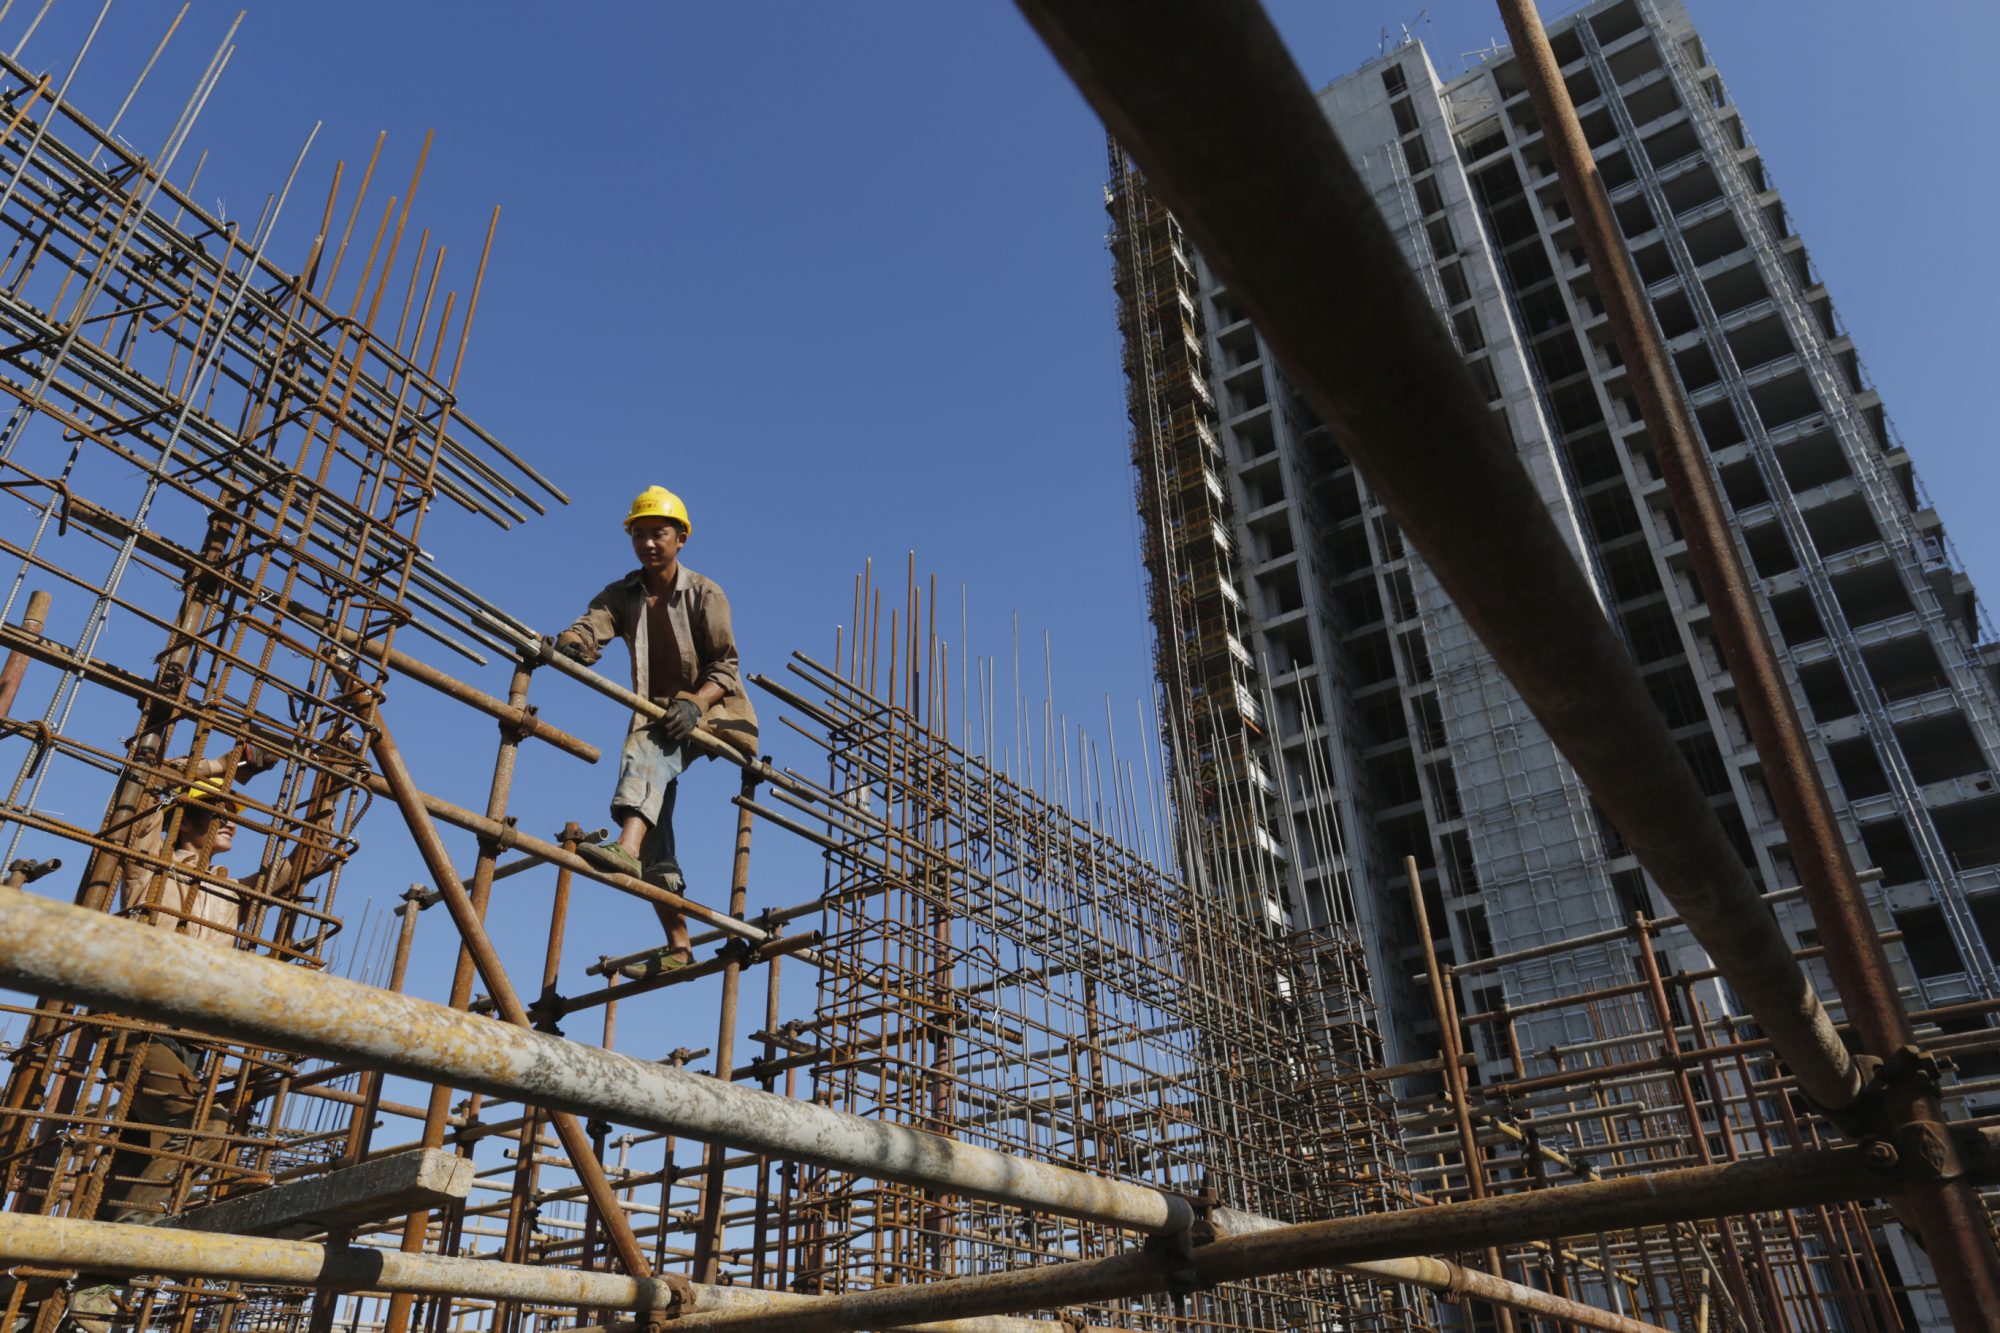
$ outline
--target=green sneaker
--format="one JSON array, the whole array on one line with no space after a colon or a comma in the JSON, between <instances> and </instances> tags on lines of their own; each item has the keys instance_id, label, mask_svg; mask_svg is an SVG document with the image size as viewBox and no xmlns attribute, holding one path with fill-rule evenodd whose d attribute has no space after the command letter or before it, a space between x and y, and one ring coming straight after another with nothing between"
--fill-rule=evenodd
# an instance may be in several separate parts
<instances>
[{"instance_id":1,"label":"green sneaker","mask_svg":"<svg viewBox=\"0 0 2000 1333\"><path fill-rule=\"evenodd\" d=\"M600 844L585 843L578 846L577 854L594 868L605 872L625 875L637 878L642 877L642 867L636 858L622 847L614 843Z\"/></svg>"}]
</instances>

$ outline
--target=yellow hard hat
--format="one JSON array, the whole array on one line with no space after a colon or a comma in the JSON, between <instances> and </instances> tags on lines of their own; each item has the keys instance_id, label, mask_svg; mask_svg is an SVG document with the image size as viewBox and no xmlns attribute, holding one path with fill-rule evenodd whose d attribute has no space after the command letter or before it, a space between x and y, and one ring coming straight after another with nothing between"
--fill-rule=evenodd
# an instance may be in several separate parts
<instances>
[{"instance_id":1,"label":"yellow hard hat","mask_svg":"<svg viewBox=\"0 0 2000 1333\"><path fill-rule=\"evenodd\" d=\"M199 780L184 789L181 794L182 800L215 813L227 814L233 818L240 815L244 807L244 802L232 794L229 781L219 776Z\"/></svg>"},{"instance_id":2,"label":"yellow hard hat","mask_svg":"<svg viewBox=\"0 0 2000 1333\"><path fill-rule=\"evenodd\" d=\"M686 535L691 535L691 525L685 505L677 495L661 486L654 485L647 488L636 496L624 521L624 529L630 534L634 522L647 518L660 518L677 523Z\"/></svg>"}]
</instances>

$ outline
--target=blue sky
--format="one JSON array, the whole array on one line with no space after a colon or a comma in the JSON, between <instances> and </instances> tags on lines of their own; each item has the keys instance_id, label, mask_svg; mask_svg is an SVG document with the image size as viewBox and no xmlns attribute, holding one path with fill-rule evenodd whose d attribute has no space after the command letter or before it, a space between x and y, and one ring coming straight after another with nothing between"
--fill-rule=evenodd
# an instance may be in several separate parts
<instances>
[{"instance_id":1,"label":"blue sky","mask_svg":"<svg viewBox=\"0 0 2000 1333\"><path fill-rule=\"evenodd\" d=\"M385 179L400 190L427 127L437 132L415 219L449 241L461 288L494 204L500 226L461 390L469 413L567 489L575 505L507 534L441 515L425 541L442 565L530 621L554 630L630 560L617 522L632 492L659 481L684 495L696 521L687 561L730 589L749 666L773 672L794 647L824 655L849 611L853 573L872 555L896 583L908 550L952 592L967 581L978 654L1004 659L1017 610L1040 699L1040 632L1053 640L1057 708L1101 734L1107 693L1124 734L1150 679L1105 233L1103 131L1012 8L1001 3L410 5L365 0L336 7L252 2L233 62L193 138L211 151L198 194L238 217L254 217L316 120L325 122L272 255L292 267L304 256L334 160L356 167L386 128ZM2000 542L1985 514L2000 479L1985 408L1995 290L1993 154L1979 97L2000 32L2000 6L1941 2L1920 23L1856 1L1693 4L1694 14L1975 577L2000 595ZM1373 56L1418 6L1290 1L1272 9L1309 79L1317 86ZM492 728L440 717L412 687L387 707L419 781L462 805L483 803ZM199 0L130 119L136 143L157 140L237 6ZM102 114L115 105L172 11L127 0L115 7L73 97ZM611 774L544 753L522 772L519 807L526 828L600 823ZM696 893L721 896L733 783L697 771L680 808ZM1448 69L1502 31L1488 4L1433 3L1413 28ZM401 833L386 823L341 894L348 912L421 876ZM817 889L812 860L772 833L757 879L762 903L795 902ZM65 64L96 4L61 0L23 55L38 69ZM538 695L556 722L611 742L620 719L581 691L552 681ZM605 905L577 956L619 950L647 921ZM526 971L541 890L500 926ZM781 761L808 757L767 725ZM498 666L465 674L499 692ZM27 5L0 32L18 35Z\"/></svg>"}]
</instances>

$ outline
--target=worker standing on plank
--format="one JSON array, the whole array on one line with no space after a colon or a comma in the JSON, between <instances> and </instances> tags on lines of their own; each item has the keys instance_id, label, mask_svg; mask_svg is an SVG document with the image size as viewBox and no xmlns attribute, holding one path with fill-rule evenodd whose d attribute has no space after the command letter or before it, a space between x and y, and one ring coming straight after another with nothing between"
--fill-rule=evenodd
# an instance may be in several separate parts
<instances>
[{"instance_id":1,"label":"worker standing on plank","mask_svg":"<svg viewBox=\"0 0 2000 1333\"><path fill-rule=\"evenodd\" d=\"M718 584L681 564L678 558L692 531L686 507L675 493L653 485L636 496L623 523L640 568L606 586L592 599L582 617L556 638L555 649L584 665L594 664L612 638L624 638L630 653L633 691L668 710L660 721L635 713L621 753L619 778L610 807L620 832L616 843L580 845L578 853L602 870L632 875L679 894L686 890L676 853L672 821L678 777L693 756L688 740L699 726L748 754L756 754L755 712L743 691L729 603ZM692 962L686 920L673 912L669 925L668 967Z\"/></svg>"}]
</instances>

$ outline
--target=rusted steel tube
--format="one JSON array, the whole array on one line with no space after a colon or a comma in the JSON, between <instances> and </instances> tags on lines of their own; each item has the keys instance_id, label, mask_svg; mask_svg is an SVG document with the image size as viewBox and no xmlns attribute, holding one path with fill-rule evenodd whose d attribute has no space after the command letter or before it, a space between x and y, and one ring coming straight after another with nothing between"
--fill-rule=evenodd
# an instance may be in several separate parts
<instances>
[{"instance_id":1,"label":"rusted steel tube","mask_svg":"<svg viewBox=\"0 0 2000 1333\"><path fill-rule=\"evenodd\" d=\"M9 716L12 704L26 671L29 656L18 649L9 650L0 668L0 719ZM51 596L46 590L33 590L30 595L18 628L23 634L39 636L45 625Z\"/></svg>"},{"instance_id":2,"label":"rusted steel tube","mask_svg":"<svg viewBox=\"0 0 2000 1333\"><path fill-rule=\"evenodd\" d=\"M726 1146L716 1143L708 1146L701 1209L695 1236L692 1275L697 1281L714 1283L720 1275L720 1251L724 1238ZM737 1014L744 949L739 943L725 948L722 993L719 1004L714 1076L722 1081L733 1078ZM746 913L753 826L751 812L739 807L732 862L730 916L741 920ZM745 798L755 792L756 780L754 770L744 770L740 791Z\"/></svg>"},{"instance_id":3,"label":"rusted steel tube","mask_svg":"<svg viewBox=\"0 0 2000 1333\"><path fill-rule=\"evenodd\" d=\"M501 821L491 819L425 792L418 792L423 807L433 818L507 847L515 847L658 906L671 907L729 933L759 944L771 938L768 932L680 895L631 876L603 872L555 843L542 840ZM378 795L395 798L387 779L378 774L363 772L354 775L356 781Z\"/></svg>"},{"instance_id":4,"label":"rusted steel tube","mask_svg":"<svg viewBox=\"0 0 2000 1333\"><path fill-rule=\"evenodd\" d=\"M1514 685L1818 1104L1834 1109L1855 1103L1863 1080L1732 846L1535 487L1267 16L1250 0L1161 6L1148 0L1107 0L1087 5L1019 0L1017 4L1185 228Z\"/></svg>"},{"instance_id":5,"label":"rusted steel tube","mask_svg":"<svg viewBox=\"0 0 2000 1333\"><path fill-rule=\"evenodd\" d=\"M615 1310L672 1309L673 1297L668 1281L554 1267L283 1240L0 1212L0 1266L26 1265L116 1273L156 1273L267 1284L322 1287L335 1291L440 1295ZM688 1313L716 1314L813 1303L819 1298L741 1288L695 1285L693 1303L679 1307ZM901 1326L913 1333L1047 1333L1048 1324L1001 1318Z\"/></svg>"},{"instance_id":6,"label":"rusted steel tube","mask_svg":"<svg viewBox=\"0 0 2000 1333\"><path fill-rule=\"evenodd\" d=\"M1435 950L1417 860L1411 856L1404 857L1404 866L1434 1014L1439 1033L1440 1068L1456 1125L1469 1196L1476 1200L1488 1197L1485 1167L1471 1119L1457 1026L1451 1005L1447 1002L1446 985ZM1488 1270L1494 1278L1506 1278L1498 1247L1488 1246L1485 1252ZM1498 1322L1502 1333L1514 1333L1511 1317L1503 1309Z\"/></svg>"},{"instance_id":7,"label":"rusted steel tube","mask_svg":"<svg viewBox=\"0 0 2000 1333\"><path fill-rule=\"evenodd\" d=\"M654 721L663 720L667 710L641 695L618 685L609 678L549 647L540 653L538 661ZM770 776L768 768L753 756L748 756L702 727L696 727L689 737L689 743L702 754L726 760L738 767L757 771L760 777Z\"/></svg>"},{"instance_id":8,"label":"rusted steel tube","mask_svg":"<svg viewBox=\"0 0 2000 1333\"><path fill-rule=\"evenodd\" d=\"M119 1273L143 1272L353 1291L455 1296L608 1309L665 1309L674 1305L667 1281L559 1268L262 1238L8 1213L0 1215L0 1265L28 1264ZM693 1303L682 1306L679 1321L691 1328L758 1327L757 1319L785 1314L802 1321L769 1327L910 1329L915 1333L1024 1333L1049 1326L992 1314L917 1323L856 1322L876 1318L852 1300L693 1284ZM1433 1259L1392 1261L1409 1269L1392 1279L1442 1288L1456 1281L1459 1290L1482 1300L1498 1294L1516 1302L1515 1308L1557 1316L1612 1333L1660 1333L1656 1326L1585 1307ZM1080 1273L1065 1280L1087 1291L1101 1291L1107 1280L1129 1269L1135 1295L1165 1287L1161 1262L1150 1254L1093 1264L1086 1288ZM916 1305L928 1287L895 1287L906 1307ZM1044 1283L1029 1283L1021 1309L1038 1308ZM1353 1270L1365 1276L1384 1277L1368 1264ZM962 1282L952 1282L953 1299L963 1299ZM1032 1269L1026 1275L1064 1270ZM1491 1293L1487 1284L1510 1289Z\"/></svg>"},{"instance_id":9,"label":"rusted steel tube","mask_svg":"<svg viewBox=\"0 0 2000 1333\"><path fill-rule=\"evenodd\" d=\"M1153 1234L1182 1231L1193 1215L1180 1196L1008 1155L585 1046L335 977L228 950L15 890L0 889L0 983L284 1049L558 1109L914 1185L941 1189Z\"/></svg>"},{"instance_id":10,"label":"rusted steel tube","mask_svg":"<svg viewBox=\"0 0 2000 1333\"><path fill-rule=\"evenodd\" d=\"M1824 961L1867 1054L1887 1061L1914 1044L1914 1033L1763 619L1692 416L1614 217L1596 165L1533 0L1499 0L1499 8L1657 459L1765 780L1825 952ZM1906 1076L1885 1088L1886 1130L1901 1152L1937 1158L1940 1184L1910 1191L1897 1212L1921 1237L1933 1260L1953 1321L1970 1328L2000 1310L2000 1252L1986 1208L1968 1187L1951 1179L1959 1168L1937 1096L1921 1078ZM1827 1102L1785 1051L1808 1095L1837 1112L1849 1103Z\"/></svg>"},{"instance_id":11,"label":"rusted steel tube","mask_svg":"<svg viewBox=\"0 0 2000 1333\"><path fill-rule=\"evenodd\" d=\"M363 639L359 633L296 604L289 605L290 614L367 659L383 665L458 702L464 703L516 730L520 737L540 740L587 763L597 763L602 756L599 748L541 720L532 709L517 707L485 693L439 669L406 654Z\"/></svg>"},{"instance_id":12,"label":"rusted steel tube","mask_svg":"<svg viewBox=\"0 0 2000 1333\"><path fill-rule=\"evenodd\" d=\"M377 709L371 709L370 745L465 946L503 1021L523 1029L531 1027L529 1018L474 905L422 803L421 795ZM586 1133L574 1114L552 1110L548 1116L590 1203L598 1215L627 1274L647 1278L652 1270ZM490 876L491 860L481 861Z\"/></svg>"},{"instance_id":13,"label":"rusted steel tube","mask_svg":"<svg viewBox=\"0 0 2000 1333\"><path fill-rule=\"evenodd\" d=\"M736 951L673 971L648 973L634 966L630 979L585 994L556 998L550 1001L551 1011L561 1016L724 972L727 966L764 964L784 956L811 952L823 941L822 933L815 930L791 936L774 937L756 946L731 946Z\"/></svg>"},{"instance_id":14,"label":"rusted steel tube","mask_svg":"<svg viewBox=\"0 0 2000 1333\"><path fill-rule=\"evenodd\" d=\"M770 1309L753 1316L718 1314L687 1323L690 1328L754 1328L772 1333L874 1329L917 1313L947 1318L999 1311L1053 1308L1122 1299L1173 1288L1177 1282L1197 1287L1328 1266L1378 1276L1360 1267L1415 1250L1473 1250L1492 1244L1875 1196L1902 1183L1872 1171L1861 1149L1845 1148L1654 1174L1650 1177L1572 1185L1480 1200L1286 1226L1223 1212L1224 1236L1183 1256L1141 1250L1107 1258L823 1298L822 1309ZM1492 1295L1513 1299L1517 1308L1616 1333L1657 1333L1656 1327L1435 1260L1393 1260L1409 1275L1486 1284Z\"/></svg>"},{"instance_id":15,"label":"rusted steel tube","mask_svg":"<svg viewBox=\"0 0 2000 1333\"><path fill-rule=\"evenodd\" d=\"M1418 1286L1453 1295L1462 1294L1506 1310L1549 1316L1577 1326L1613 1333L1664 1333L1657 1326L1437 1258L1409 1257L1330 1265L1338 1271L1359 1278ZM1285 1229L1285 1224L1264 1217L1228 1209L1214 1209L1210 1217L1220 1238L1237 1237Z\"/></svg>"}]
</instances>

